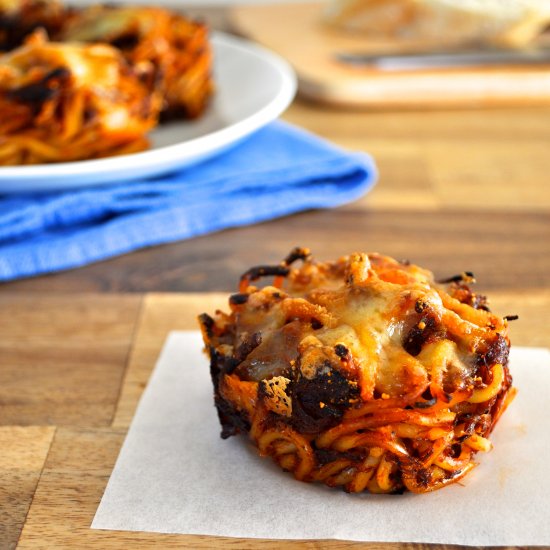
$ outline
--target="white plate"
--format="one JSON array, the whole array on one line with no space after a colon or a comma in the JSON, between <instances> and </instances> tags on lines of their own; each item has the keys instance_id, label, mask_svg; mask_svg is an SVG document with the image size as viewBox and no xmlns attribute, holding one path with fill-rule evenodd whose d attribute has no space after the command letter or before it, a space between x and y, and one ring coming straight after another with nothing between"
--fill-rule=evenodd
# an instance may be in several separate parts
<instances>
[{"instance_id":1,"label":"white plate","mask_svg":"<svg viewBox=\"0 0 550 550\"><path fill-rule=\"evenodd\" d=\"M134 179L159 175L177 168L189 166L219 153L279 116L291 102L296 92L296 78L291 68L282 58L250 42L222 33L214 33L212 37L214 52L214 73L216 92L211 105L205 114L197 121L174 122L161 126L151 133L152 148L144 152L110 158L64 163L0 168L0 192L7 193L70 189L86 186L118 183Z\"/></svg>"}]
</instances>

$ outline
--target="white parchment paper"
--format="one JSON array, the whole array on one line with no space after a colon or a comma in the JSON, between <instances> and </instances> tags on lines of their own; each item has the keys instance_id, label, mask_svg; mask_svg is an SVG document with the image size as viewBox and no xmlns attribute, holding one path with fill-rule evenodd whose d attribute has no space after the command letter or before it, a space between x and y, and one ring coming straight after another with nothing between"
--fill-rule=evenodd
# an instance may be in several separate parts
<instances>
[{"instance_id":1,"label":"white parchment paper","mask_svg":"<svg viewBox=\"0 0 550 550\"><path fill-rule=\"evenodd\" d=\"M259 458L243 436L223 440L219 436L220 428L214 407L207 359L201 353L202 343L198 332L177 332L170 335L142 398L91 528L100 529L283 539L339 539L369 541L441 543L472 545L550 545L550 351L536 348L513 348L511 358L511 371L519 393L493 433L494 451L476 455L480 464L463 482L426 495L352 495L317 484L300 483L266 459Z\"/></svg>"}]
</instances>

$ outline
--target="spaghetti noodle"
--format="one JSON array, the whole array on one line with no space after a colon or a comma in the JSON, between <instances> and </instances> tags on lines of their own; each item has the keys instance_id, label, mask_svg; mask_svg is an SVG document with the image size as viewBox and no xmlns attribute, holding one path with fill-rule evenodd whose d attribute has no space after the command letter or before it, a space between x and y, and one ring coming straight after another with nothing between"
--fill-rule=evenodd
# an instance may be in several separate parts
<instances>
[{"instance_id":1,"label":"spaghetti noodle","mask_svg":"<svg viewBox=\"0 0 550 550\"><path fill-rule=\"evenodd\" d=\"M508 367L507 320L489 312L486 299L471 292L472 275L464 274L443 283L436 283L428 270L376 254L354 254L329 263L314 262L307 249L296 249L280 265L253 267L242 276L239 293L230 297L230 313L202 314L199 319L208 354L223 439L239 433L248 433L262 456L271 456L280 466L302 481L317 481L352 492L393 493L409 490L418 494L435 490L462 479L474 466L474 455L492 448L488 436L515 393ZM260 288L253 284L256 280L273 275L273 284ZM301 259L299 269L291 265Z\"/></svg>"},{"instance_id":2,"label":"spaghetti noodle","mask_svg":"<svg viewBox=\"0 0 550 550\"><path fill-rule=\"evenodd\" d=\"M146 149L150 143L144 135L162 121L178 118L196 118L203 114L213 93L212 53L207 26L168 10L155 7L95 6L83 9L64 7L59 0L0 0L0 51L6 52L0 59L0 165L34 164L80 160L132 153Z\"/></svg>"},{"instance_id":3,"label":"spaghetti noodle","mask_svg":"<svg viewBox=\"0 0 550 550\"><path fill-rule=\"evenodd\" d=\"M61 34L61 39L68 41L95 42L107 43L120 49L126 59L141 75L143 80L147 82L151 93L162 98L162 115L164 119L177 117L194 118L200 115L207 105L213 90L213 81L211 75L212 53L208 38L208 30L205 24L191 20L162 8L146 7L119 7L98 5L77 12L67 22Z\"/></svg>"},{"instance_id":4,"label":"spaghetti noodle","mask_svg":"<svg viewBox=\"0 0 550 550\"><path fill-rule=\"evenodd\" d=\"M145 135L157 122L160 104L148 96L148 90L117 50L107 45L89 45L48 42L44 36L38 33L30 37L25 45L0 57L0 165L31 164L87 159L133 152L144 149L149 145Z\"/></svg>"}]
</instances>

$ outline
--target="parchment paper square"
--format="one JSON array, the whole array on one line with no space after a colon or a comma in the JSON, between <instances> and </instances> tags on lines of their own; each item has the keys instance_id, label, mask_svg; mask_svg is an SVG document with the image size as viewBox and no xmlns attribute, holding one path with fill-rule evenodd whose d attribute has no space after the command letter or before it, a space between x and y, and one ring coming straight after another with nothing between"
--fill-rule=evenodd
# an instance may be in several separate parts
<instances>
[{"instance_id":1,"label":"parchment paper square","mask_svg":"<svg viewBox=\"0 0 550 550\"><path fill-rule=\"evenodd\" d=\"M494 451L477 455L480 465L461 483L424 495L354 495L315 484L300 483L266 459L259 458L243 436L223 440L219 436L220 429L214 405L207 358L201 353L202 343L199 332L174 332L169 337L142 398L91 528L100 529L283 539L339 539L369 541L439 543L473 545L550 545L550 478L548 466L550 455L550 351L536 348L513 348L511 356L511 371L519 393L493 433Z\"/></svg>"}]
</instances>

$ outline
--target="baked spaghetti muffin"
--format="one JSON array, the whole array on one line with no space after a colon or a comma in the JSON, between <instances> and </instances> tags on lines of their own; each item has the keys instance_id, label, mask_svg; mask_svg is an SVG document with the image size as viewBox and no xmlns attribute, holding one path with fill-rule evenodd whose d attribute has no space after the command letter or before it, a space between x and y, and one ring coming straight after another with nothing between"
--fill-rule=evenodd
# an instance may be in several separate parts
<instances>
[{"instance_id":1,"label":"baked spaghetti muffin","mask_svg":"<svg viewBox=\"0 0 550 550\"><path fill-rule=\"evenodd\" d=\"M508 367L508 319L490 313L485 298L471 291L472 274L466 273L438 283L430 271L377 254L356 253L333 262L315 262L307 249L296 249L279 265L253 267L242 276L238 293L229 297L229 313L202 314L199 318L208 355L223 438L247 432L262 456L270 456L284 469L302 481L317 481L352 492L395 493L407 490L420 493L436 490L462 478L474 467L475 453L492 448L488 436L515 393ZM273 277L272 284L260 287L253 283L263 277Z\"/></svg>"}]
</instances>

